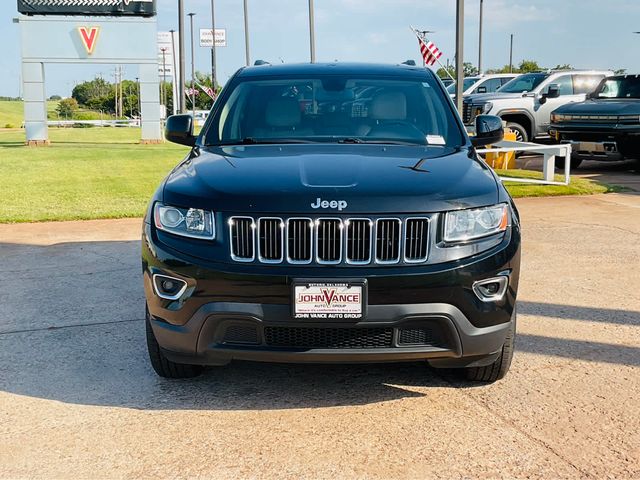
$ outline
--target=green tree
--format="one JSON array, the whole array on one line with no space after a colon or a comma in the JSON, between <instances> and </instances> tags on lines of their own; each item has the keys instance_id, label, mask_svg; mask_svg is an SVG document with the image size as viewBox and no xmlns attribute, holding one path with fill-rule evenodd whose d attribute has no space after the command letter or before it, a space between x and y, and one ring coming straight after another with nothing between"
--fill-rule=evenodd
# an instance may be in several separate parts
<instances>
[{"instance_id":1,"label":"green tree","mask_svg":"<svg viewBox=\"0 0 640 480\"><path fill-rule=\"evenodd\" d=\"M616 69L615 71L614 69L614 74L617 75L622 75L626 74L627 69Z\"/></svg>"},{"instance_id":2,"label":"green tree","mask_svg":"<svg viewBox=\"0 0 640 480\"><path fill-rule=\"evenodd\" d=\"M56 111L59 116L67 119L71 119L78 110L79 106L77 101L73 98L67 98L60 101L57 106Z\"/></svg>"},{"instance_id":3,"label":"green tree","mask_svg":"<svg viewBox=\"0 0 640 480\"><path fill-rule=\"evenodd\" d=\"M519 64L518 69L518 73L527 73L539 71L544 69L543 67L539 66L537 62L532 60L524 60Z\"/></svg>"},{"instance_id":4,"label":"green tree","mask_svg":"<svg viewBox=\"0 0 640 480\"><path fill-rule=\"evenodd\" d=\"M463 65L463 69L464 77L468 77L478 75L479 71L478 70L472 63L468 62L464 62Z\"/></svg>"},{"instance_id":5,"label":"green tree","mask_svg":"<svg viewBox=\"0 0 640 480\"><path fill-rule=\"evenodd\" d=\"M553 70L573 70L573 69L572 65L568 64L559 64L554 67L553 66Z\"/></svg>"}]
</instances>

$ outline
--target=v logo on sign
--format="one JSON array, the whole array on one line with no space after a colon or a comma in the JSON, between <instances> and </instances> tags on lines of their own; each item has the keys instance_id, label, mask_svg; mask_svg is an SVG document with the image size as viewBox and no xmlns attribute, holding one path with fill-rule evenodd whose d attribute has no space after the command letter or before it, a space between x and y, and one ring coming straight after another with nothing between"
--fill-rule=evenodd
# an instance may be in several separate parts
<instances>
[{"instance_id":1,"label":"v logo on sign","mask_svg":"<svg viewBox=\"0 0 640 480\"><path fill-rule=\"evenodd\" d=\"M99 34L100 28L98 27L77 27L82 41L88 54L91 55L95 48Z\"/></svg>"}]
</instances>

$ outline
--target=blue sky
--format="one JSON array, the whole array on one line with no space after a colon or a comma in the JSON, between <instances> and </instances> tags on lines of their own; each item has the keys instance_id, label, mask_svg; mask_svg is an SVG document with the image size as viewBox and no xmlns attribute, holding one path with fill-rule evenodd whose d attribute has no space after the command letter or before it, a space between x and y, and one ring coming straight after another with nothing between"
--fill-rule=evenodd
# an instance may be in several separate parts
<instances>
[{"instance_id":1,"label":"blue sky","mask_svg":"<svg viewBox=\"0 0 640 480\"><path fill-rule=\"evenodd\" d=\"M630 33L640 30L640 0L484 0L485 23L484 32L483 64L486 69L508 63L509 34L514 33L514 64L525 58L533 59L546 66L568 63L577 68L625 68L631 73L640 73L640 36ZM316 47L318 60L399 62L409 58L418 59L417 43L408 28L409 24L437 32L430 37L444 52L444 58L453 58L455 33L455 0L316 0ZM249 0L249 13L252 59L292 62L309 61L307 0ZM216 26L227 29L228 47L218 49L218 76L222 82L244 64L244 49L242 0L216 0ZM18 26L11 22L17 14L15 0L1 0L0 5L0 43L2 50L0 57L0 95L16 96L19 92L19 74L20 70ZM108 66L49 66L47 72L47 94L69 95L74 82L92 78L98 73L108 76ZM477 64L479 0L466 0L465 23L465 60ZM177 26L177 0L158 0L158 30L168 30ZM186 11L196 12L196 28L210 27L209 0L185 0ZM210 70L210 51L196 46L196 69L203 71ZM129 67L128 78L136 77L134 67Z\"/></svg>"}]
</instances>

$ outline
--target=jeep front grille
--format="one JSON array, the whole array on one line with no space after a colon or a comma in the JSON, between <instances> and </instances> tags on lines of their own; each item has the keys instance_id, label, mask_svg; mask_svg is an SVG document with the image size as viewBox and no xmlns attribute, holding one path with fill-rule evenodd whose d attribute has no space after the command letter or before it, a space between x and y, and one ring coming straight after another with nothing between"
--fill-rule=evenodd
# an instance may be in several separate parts
<instances>
[{"instance_id":1,"label":"jeep front grille","mask_svg":"<svg viewBox=\"0 0 640 480\"><path fill-rule=\"evenodd\" d=\"M318 219L316 222L316 259L318 263L329 264L336 264L341 262L342 256L342 242L343 238L342 231L343 227L342 220L338 219Z\"/></svg>"},{"instance_id":2,"label":"jeep front grille","mask_svg":"<svg viewBox=\"0 0 640 480\"><path fill-rule=\"evenodd\" d=\"M260 218L258 222L259 250L259 258L262 263L279 263L283 261L283 255L284 249L283 240L284 236L283 234L284 224L281 218Z\"/></svg>"},{"instance_id":3,"label":"jeep front grille","mask_svg":"<svg viewBox=\"0 0 640 480\"><path fill-rule=\"evenodd\" d=\"M287 222L287 259L289 263L295 263L306 264L312 262L313 240L313 221L309 218L290 218Z\"/></svg>"},{"instance_id":4,"label":"jeep front grille","mask_svg":"<svg viewBox=\"0 0 640 480\"><path fill-rule=\"evenodd\" d=\"M415 264L427 262L429 252L430 217L390 218L360 218L262 217L234 216L229 219L231 257L234 261L243 262L306 264L315 263L325 265L367 265L372 263L393 265L401 262Z\"/></svg>"},{"instance_id":5,"label":"jeep front grille","mask_svg":"<svg viewBox=\"0 0 640 480\"><path fill-rule=\"evenodd\" d=\"M233 260L245 262L253 261L255 257L255 223L252 217L233 217L230 221L230 232L231 256Z\"/></svg>"},{"instance_id":6,"label":"jeep front grille","mask_svg":"<svg viewBox=\"0 0 640 480\"><path fill-rule=\"evenodd\" d=\"M404 243L405 261L412 263L413 262L422 262L427 259L428 247L428 220L424 218L410 218L406 220L405 228Z\"/></svg>"},{"instance_id":7,"label":"jeep front grille","mask_svg":"<svg viewBox=\"0 0 640 480\"><path fill-rule=\"evenodd\" d=\"M376 223L376 251L375 258L377 263L397 263L400 258L400 249L401 231L402 225L400 219L378 219Z\"/></svg>"}]
</instances>

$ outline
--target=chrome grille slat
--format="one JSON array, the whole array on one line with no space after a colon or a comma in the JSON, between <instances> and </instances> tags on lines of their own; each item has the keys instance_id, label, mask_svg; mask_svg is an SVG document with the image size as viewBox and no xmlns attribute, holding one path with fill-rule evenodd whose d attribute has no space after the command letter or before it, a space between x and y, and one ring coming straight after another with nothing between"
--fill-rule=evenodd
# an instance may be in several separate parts
<instances>
[{"instance_id":1,"label":"chrome grille slat","mask_svg":"<svg viewBox=\"0 0 640 480\"><path fill-rule=\"evenodd\" d=\"M232 247L231 256L234 261L245 262L252 262L255 258L255 220L251 217L232 217L229 222L230 242Z\"/></svg>"},{"instance_id":2,"label":"chrome grille slat","mask_svg":"<svg viewBox=\"0 0 640 480\"><path fill-rule=\"evenodd\" d=\"M375 262L381 264L393 264L400 262L400 242L402 223L400 219L394 218L385 218L376 220L376 247Z\"/></svg>"},{"instance_id":3,"label":"chrome grille slat","mask_svg":"<svg viewBox=\"0 0 640 480\"><path fill-rule=\"evenodd\" d=\"M258 262L268 264L286 263L290 264L355 265L366 265L374 262L378 264L421 263L428 261L430 240L430 224L431 216L399 218L377 218L357 217L351 218L329 217L316 218L306 217L265 217L233 216L229 220L229 242L232 260L240 262Z\"/></svg>"},{"instance_id":4,"label":"chrome grille slat","mask_svg":"<svg viewBox=\"0 0 640 480\"><path fill-rule=\"evenodd\" d=\"M258 234L259 260L264 263L281 263L284 259L284 240L283 229L284 225L282 219L278 217L263 217L258 220Z\"/></svg>"},{"instance_id":5,"label":"chrome grille slat","mask_svg":"<svg viewBox=\"0 0 640 480\"><path fill-rule=\"evenodd\" d=\"M428 252L429 218L418 217L416 218L406 218L405 223L404 250L404 261L410 263L418 263L426 261L428 256Z\"/></svg>"},{"instance_id":6,"label":"chrome grille slat","mask_svg":"<svg viewBox=\"0 0 640 480\"><path fill-rule=\"evenodd\" d=\"M345 254L346 262L350 264L361 265L370 263L371 259L371 249L372 230L371 220L367 218L351 218L345 222L345 236L346 250Z\"/></svg>"}]
</instances>

